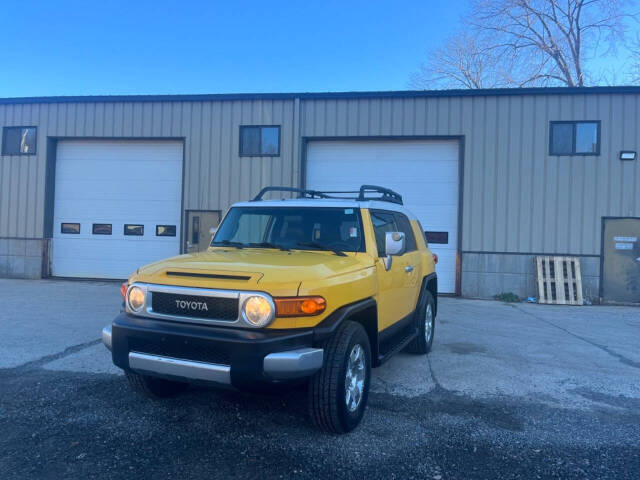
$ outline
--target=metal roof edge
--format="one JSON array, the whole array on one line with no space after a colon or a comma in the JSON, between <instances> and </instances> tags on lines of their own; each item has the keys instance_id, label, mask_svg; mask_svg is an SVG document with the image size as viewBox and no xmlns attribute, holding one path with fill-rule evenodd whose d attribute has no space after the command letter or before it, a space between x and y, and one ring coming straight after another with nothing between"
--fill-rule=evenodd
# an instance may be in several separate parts
<instances>
[{"instance_id":1,"label":"metal roof edge","mask_svg":"<svg viewBox=\"0 0 640 480\"><path fill-rule=\"evenodd\" d=\"M271 93L244 93L153 95L99 95L77 96L55 96L0 98L0 104L59 103L88 103L139 102L178 102L225 101L252 100L292 100L296 99L309 100L333 99L386 98L460 97L507 96L532 95L574 95L597 94L640 94L640 86L630 86L564 87L507 88L489 89L418 90L396 91L363 91L329 92Z\"/></svg>"}]
</instances>

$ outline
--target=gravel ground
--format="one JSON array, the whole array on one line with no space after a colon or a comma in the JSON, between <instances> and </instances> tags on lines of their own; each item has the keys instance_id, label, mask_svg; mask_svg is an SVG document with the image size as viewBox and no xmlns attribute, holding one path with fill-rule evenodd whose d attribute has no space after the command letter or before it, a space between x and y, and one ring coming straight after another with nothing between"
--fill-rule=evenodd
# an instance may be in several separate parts
<instances>
[{"instance_id":1,"label":"gravel ground","mask_svg":"<svg viewBox=\"0 0 640 480\"><path fill-rule=\"evenodd\" d=\"M118 310L118 285L107 283L0 281L0 435L0 478L313 478L488 478L587 478L638 479L640 462L640 310L622 307L552 307L442 298L433 353L425 358L402 354L374 372L373 390L362 425L349 435L337 436L316 432L307 420L305 391L299 390L276 396L253 395L196 388L171 400L151 401L133 394L99 342L99 328ZM32 308L23 309L25 295L29 295ZM64 311L69 298L82 298Z\"/></svg>"}]
</instances>

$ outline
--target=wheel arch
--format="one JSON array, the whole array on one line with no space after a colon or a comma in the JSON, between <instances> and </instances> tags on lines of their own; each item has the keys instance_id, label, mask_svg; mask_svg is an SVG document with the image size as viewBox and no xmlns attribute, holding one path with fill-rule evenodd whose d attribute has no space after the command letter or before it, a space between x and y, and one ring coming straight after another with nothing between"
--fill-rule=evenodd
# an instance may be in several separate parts
<instances>
[{"instance_id":1,"label":"wheel arch","mask_svg":"<svg viewBox=\"0 0 640 480\"><path fill-rule=\"evenodd\" d=\"M377 301L372 297L370 297L342 307L335 312L314 329L314 342L318 343L327 339L338 327L342 323L348 320L361 324L365 330L369 339L372 357L372 366L374 366L378 357L378 320Z\"/></svg>"},{"instance_id":2,"label":"wheel arch","mask_svg":"<svg viewBox=\"0 0 640 480\"><path fill-rule=\"evenodd\" d=\"M434 272L424 277L423 282L422 289L425 289L431 293L434 300L434 318L437 314L438 309L437 282L437 276Z\"/></svg>"}]
</instances>

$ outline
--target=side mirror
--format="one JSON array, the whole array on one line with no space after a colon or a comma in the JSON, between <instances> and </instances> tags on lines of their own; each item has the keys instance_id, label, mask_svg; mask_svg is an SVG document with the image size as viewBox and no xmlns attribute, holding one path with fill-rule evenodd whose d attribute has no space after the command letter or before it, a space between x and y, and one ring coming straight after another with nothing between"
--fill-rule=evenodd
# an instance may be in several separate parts
<instances>
[{"instance_id":1,"label":"side mirror","mask_svg":"<svg viewBox=\"0 0 640 480\"><path fill-rule=\"evenodd\" d=\"M405 250L405 234L401 232L387 232L385 235L385 248L386 256L384 259L385 270L389 270L392 265L392 256L398 255L402 255Z\"/></svg>"}]
</instances>

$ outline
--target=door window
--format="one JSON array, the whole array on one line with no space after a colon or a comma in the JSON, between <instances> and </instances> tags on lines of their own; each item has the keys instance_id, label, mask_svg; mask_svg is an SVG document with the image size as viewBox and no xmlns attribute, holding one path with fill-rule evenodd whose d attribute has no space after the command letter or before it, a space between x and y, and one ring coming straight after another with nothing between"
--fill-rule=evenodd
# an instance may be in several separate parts
<instances>
[{"instance_id":1,"label":"door window","mask_svg":"<svg viewBox=\"0 0 640 480\"><path fill-rule=\"evenodd\" d=\"M416 243L412 228L409 219L403 214L395 212L394 214L398 227L398 231L405 234L405 252L411 252L416 250Z\"/></svg>"},{"instance_id":2,"label":"door window","mask_svg":"<svg viewBox=\"0 0 640 480\"><path fill-rule=\"evenodd\" d=\"M391 212L374 210L370 211L378 253L379 258L386 256L385 247L385 243L386 233L398 231L395 221L394 216Z\"/></svg>"}]
</instances>

